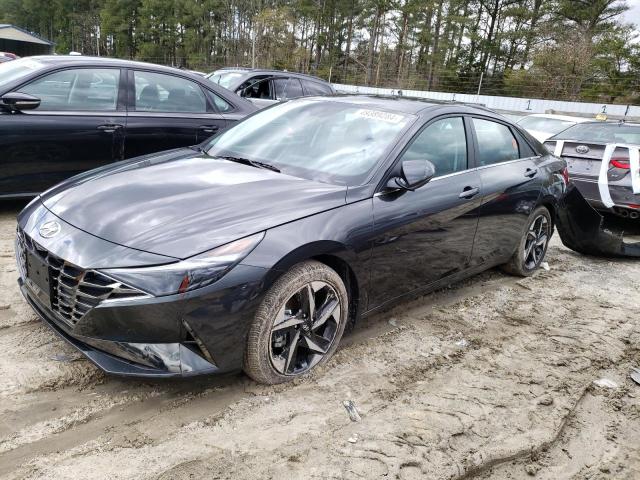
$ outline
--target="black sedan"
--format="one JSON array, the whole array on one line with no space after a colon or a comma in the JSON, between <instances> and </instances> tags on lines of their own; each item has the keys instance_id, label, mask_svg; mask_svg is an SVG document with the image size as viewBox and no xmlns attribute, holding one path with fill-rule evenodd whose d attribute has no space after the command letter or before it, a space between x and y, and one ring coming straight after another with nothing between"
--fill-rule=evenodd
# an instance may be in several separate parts
<instances>
[{"instance_id":1,"label":"black sedan","mask_svg":"<svg viewBox=\"0 0 640 480\"><path fill-rule=\"evenodd\" d=\"M252 378L265 383L284 382L307 372L332 356L347 325L395 301L441 287L499 264L514 275L532 275L544 258L560 203L566 190L566 164L514 124L486 110L462 105L443 105L403 99L351 96L343 97L312 97L286 102L260 112L215 137L198 151L184 148L123 162L74 177L34 200L19 216L16 249L22 293L38 315L104 370L123 375L176 376L244 369Z\"/></svg>"},{"instance_id":2,"label":"black sedan","mask_svg":"<svg viewBox=\"0 0 640 480\"><path fill-rule=\"evenodd\" d=\"M144 63L111 59L76 56L44 56L26 58L0 64L0 197L32 196L78 173L120 160L168 149L198 144L257 109L254 105L197 75L181 70Z\"/></svg>"}]
</instances>

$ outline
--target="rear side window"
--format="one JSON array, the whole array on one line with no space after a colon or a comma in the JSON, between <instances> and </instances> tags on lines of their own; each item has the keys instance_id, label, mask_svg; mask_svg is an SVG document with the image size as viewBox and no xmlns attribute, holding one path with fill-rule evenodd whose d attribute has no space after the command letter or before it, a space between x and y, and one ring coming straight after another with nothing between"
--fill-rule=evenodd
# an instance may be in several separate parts
<instances>
[{"instance_id":1,"label":"rear side window","mask_svg":"<svg viewBox=\"0 0 640 480\"><path fill-rule=\"evenodd\" d=\"M480 166L484 166L520 158L518 143L508 127L502 124L495 122L476 118L472 118L476 134L478 145L478 162Z\"/></svg>"},{"instance_id":2,"label":"rear side window","mask_svg":"<svg viewBox=\"0 0 640 480\"><path fill-rule=\"evenodd\" d=\"M278 78L274 80L276 98L279 100L291 99L296 98L303 96L302 86L299 80L295 78Z\"/></svg>"},{"instance_id":3,"label":"rear side window","mask_svg":"<svg viewBox=\"0 0 640 480\"><path fill-rule=\"evenodd\" d=\"M201 88L198 84L184 78L150 72L134 71L135 85L135 110L150 112L173 112L206 113L206 100Z\"/></svg>"},{"instance_id":4,"label":"rear side window","mask_svg":"<svg viewBox=\"0 0 640 480\"><path fill-rule=\"evenodd\" d=\"M333 93L329 85L324 84L316 82L306 80L303 81L305 89L307 93L306 94L310 96L321 95L329 95Z\"/></svg>"},{"instance_id":5,"label":"rear side window","mask_svg":"<svg viewBox=\"0 0 640 480\"><path fill-rule=\"evenodd\" d=\"M441 176L467 169L467 143L463 119L459 116L436 121L423 130L413 141L400 160L429 160L436 167L436 176Z\"/></svg>"},{"instance_id":6,"label":"rear side window","mask_svg":"<svg viewBox=\"0 0 640 480\"><path fill-rule=\"evenodd\" d=\"M45 111L115 111L117 106L118 90L120 75L120 69L69 69L50 74L40 78L20 88L19 91L40 98L41 103L38 109Z\"/></svg>"}]
</instances>

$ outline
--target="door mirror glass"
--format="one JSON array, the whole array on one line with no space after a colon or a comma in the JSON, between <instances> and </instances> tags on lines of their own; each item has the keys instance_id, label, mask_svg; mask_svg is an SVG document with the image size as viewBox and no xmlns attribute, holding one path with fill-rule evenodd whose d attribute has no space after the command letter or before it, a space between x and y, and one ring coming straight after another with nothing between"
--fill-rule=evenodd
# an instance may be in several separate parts
<instances>
[{"instance_id":1,"label":"door mirror glass","mask_svg":"<svg viewBox=\"0 0 640 480\"><path fill-rule=\"evenodd\" d=\"M401 177L396 177L394 181L397 186L403 189L412 191L423 186L433 178L436 172L436 169L433 163L428 160L404 160L401 165Z\"/></svg>"},{"instance_id":2,"label":"door mirror glass","mask_svg":"<svg viewBox=\"0 0 640 480\"><path fill-rule=\"evenodd\" d=\"M10 109L15 111L30 110L38 108L40 106L41 100L37 97L28 94L17 92L13 92L3 95L0 99L2 104Z\"/></svg>"}]
</instances>

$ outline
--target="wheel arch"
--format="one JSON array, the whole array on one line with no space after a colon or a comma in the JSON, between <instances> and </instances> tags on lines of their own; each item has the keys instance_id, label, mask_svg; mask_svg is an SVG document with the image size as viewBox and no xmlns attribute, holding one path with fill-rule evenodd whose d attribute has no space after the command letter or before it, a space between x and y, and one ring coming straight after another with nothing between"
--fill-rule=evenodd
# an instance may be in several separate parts
<instances>
[{"instance_id":1,"label":"wheel arch","mask_svg":"<svg viewBox=\"0 0 640 480\"><path fill-rule=\"evenodd\" d=\"M362 265L356 254L345 245L339 242L326 240L313 242L297 247L282 258L272 267L268 282L268 288L282 275L295 265L308 260L314 260L324 264L336 271L344 283L349 297L349 322L348 327L354 325L361 311L363 288L365 284L364 271L366 267Z\"/></svg>"}]
</instances>

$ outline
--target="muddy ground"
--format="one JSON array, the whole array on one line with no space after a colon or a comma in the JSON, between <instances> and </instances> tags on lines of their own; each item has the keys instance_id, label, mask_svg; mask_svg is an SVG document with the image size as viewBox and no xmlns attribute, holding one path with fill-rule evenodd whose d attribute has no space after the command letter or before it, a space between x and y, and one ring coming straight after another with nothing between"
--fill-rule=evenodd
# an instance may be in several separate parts
<instances>
[{"instance_id":1,"label":"muddy ground","mask_svg":"<svg viewBox=\"0 0 640 480\"><path fill-rule=\"evenodd\" d=\"M564 248L556 237L548 253L549 269L527 279L512 278L495 270L363 321L347 336L334 359L312 375L288 385L268 388L254 383L241 374L184 381L139 381L107 377L42 325L18 293L13 255L14 218L21 205L5 204L0 209L0 477L10 479L192 479L292 479L359 478L421 479L640 479L640 387L628 378L631 366L640 366L640 261L587 258ZM352 423L342 403L346 399L354 400L362 419Z\"/></svg>"}]
</instances>

